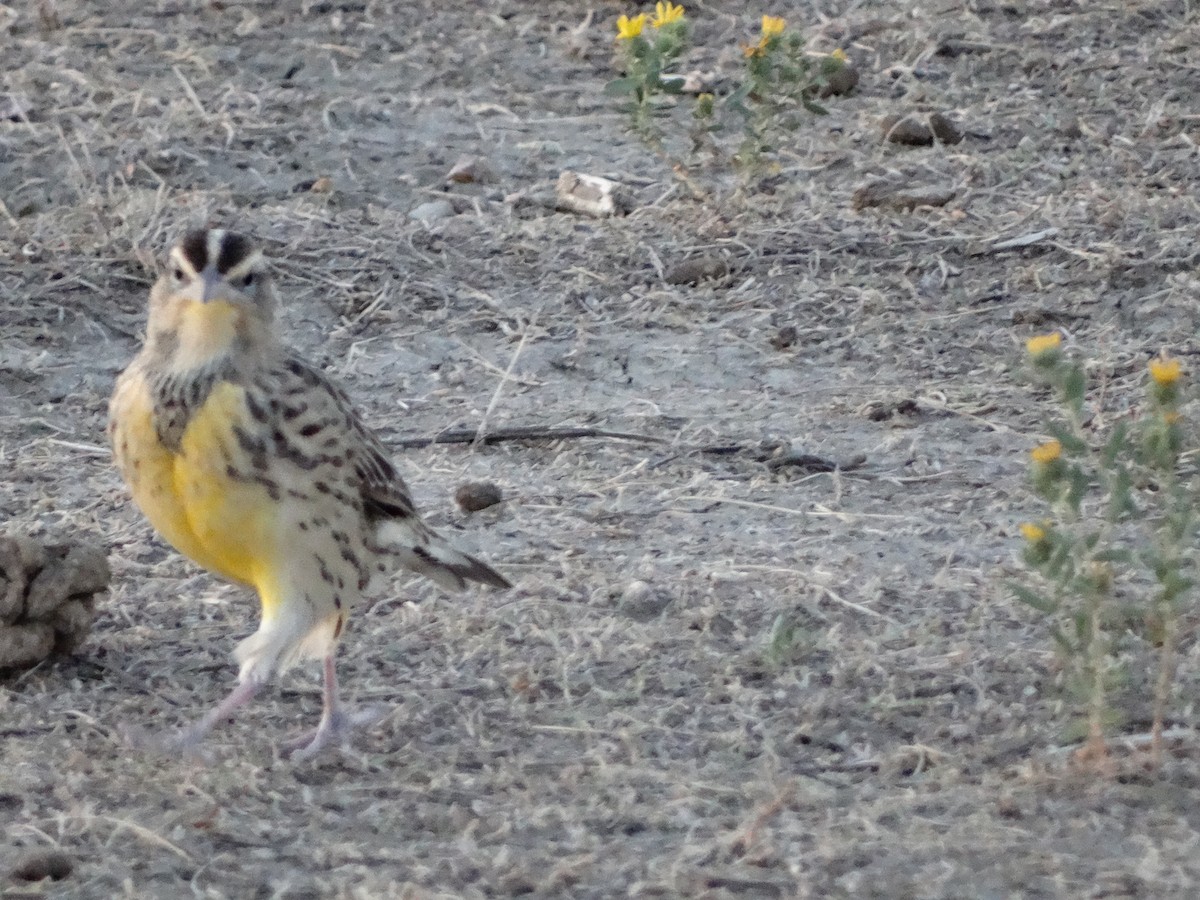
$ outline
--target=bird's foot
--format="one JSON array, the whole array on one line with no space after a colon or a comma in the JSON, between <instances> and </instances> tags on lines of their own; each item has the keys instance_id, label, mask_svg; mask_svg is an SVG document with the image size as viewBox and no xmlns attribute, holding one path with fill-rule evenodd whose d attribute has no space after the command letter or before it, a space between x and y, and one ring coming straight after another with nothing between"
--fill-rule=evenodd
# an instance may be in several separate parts
<instances>
[{"instance_id":1,"label":"bird's foot","mask_svg":"<svg viewBox=\"0 0 1200 900\"><path fill-rule=\"evenodd\" d=\"M369 706L356 709L348 710L340 708L332 712L327 710L323 715L317 728L282 744L281 749L284 755L294 760L310 759L331 744L346 746L355 730L375 724L386 715L387 711L384 707Z\"/></svg>"},{"instance_id":2,"label":"bird's foot","mask_svg":"<svg viewBox=\"0 0 1200 900\"><path fill-rule=\"evenodd\" d=\"M247 681L240 684L216 707L202 718L188 726L173 732L153 733L144 729L124 728L120 731L123 740L129 745L144 751L196 761L207 762L209 757L201 748L201 744L213 728L227 720L239 709L252 699L259 687L257 682Z\"/></svg>"}]
</instances>

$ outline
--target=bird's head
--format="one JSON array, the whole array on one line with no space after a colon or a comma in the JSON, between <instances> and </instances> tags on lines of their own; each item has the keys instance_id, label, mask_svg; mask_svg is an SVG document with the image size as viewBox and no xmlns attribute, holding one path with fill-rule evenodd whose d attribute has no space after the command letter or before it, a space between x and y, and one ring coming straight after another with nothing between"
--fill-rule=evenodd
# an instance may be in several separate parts
<instances>
[{"instance_id":1,"label":"bird's head","mask_svg":"<svg viewBox=\"0 0 1200 900\"><path fill-rule=\"evenodd\" d=\"M259 306L260 292L265 276L265 263L261 252L247 236L219 229L190 231L170 252L166 277L168 290L175 299L203 304L222 303L245 306L251 309Z\"/></svg>"},{"instance_id":2,"label":"bird's head","mask_svg":"<svg viewBox=\"0 0 1200 900\"><path fill-rule=\"evenodd\" d=\"M275 302L263 254L247 236L220 229L204 229L189 232L170 251L167 268L152 290L148 328L148 343L175 368L198 368L236 352L252 350L259 344L271 341Z\"/></svg>"}]
</instances>

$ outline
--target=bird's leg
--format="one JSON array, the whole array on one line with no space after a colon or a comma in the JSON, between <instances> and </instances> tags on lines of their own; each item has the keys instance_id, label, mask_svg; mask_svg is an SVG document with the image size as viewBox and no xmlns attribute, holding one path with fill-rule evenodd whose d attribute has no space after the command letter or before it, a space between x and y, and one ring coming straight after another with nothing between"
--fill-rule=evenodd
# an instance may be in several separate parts
<instances>
[{"instance_id":1,"label":"bird's leg","mask_svg":"<svg viewBox=\"0 0 1200 900\"><path fill-rule=\"evenodd\" d=\"M315 730L283 745L284 752L291 755L293 759L305 759L313 756L333 741L345 745L354 729L372 724L380 719L384 713L382 709L370 707L359 710L347 710L340 701L334 655L330 653L324 659L323 713L318 726Z\"/></svg>"},{"instance_id":2,"label":"bird's leg","mask_svg":"<svg viewBox=\"0 0 1200 900\"><path fill-rule=\"evenodd\" d=\"M214 727L230 717L254 697L260 686L260 682L252 679L241 683L220 703L202 718L190 725L172 734L155 736L131 729L121 729L122 735L127 742L137 747L160 752L179 752L187 756L198 755L199 745Z\"/></svg>"},{"instance_id":3,"label":"bird's leg","mask_svg":"<svg viewBox=\"0 0 1200 900\"><path fill-rule=\"evenodd\" d=\"M226 698L202 718L164 742L167 747L179 749L186 751L194 750L213 728L230 717L254 697L260 686L259 682L251 678L239 684Z\"/></svg>"}]
</instances>

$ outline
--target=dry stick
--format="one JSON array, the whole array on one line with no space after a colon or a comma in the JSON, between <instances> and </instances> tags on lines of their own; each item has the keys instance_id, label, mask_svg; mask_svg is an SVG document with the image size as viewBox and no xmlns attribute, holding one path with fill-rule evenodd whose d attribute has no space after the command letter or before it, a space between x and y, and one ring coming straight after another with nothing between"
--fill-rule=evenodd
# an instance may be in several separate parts
<instances>
[{"instance_id":1,"label":"dry stick","mask_svg":"<svg viewBox=\"0 0 1200 900\"><path fill-rule=\"evenodd\" d=\"M414 437L397 439L388 443L404 449L421 448L437 444L465 443L480 444L490 444L508 440L555 440L585 438L600 438L659 443L663 443L667 440L661 437L614 431L588 427L517 426L505 428L499 428L485 433L483 429L457 429L444 431L431 437Z\"/></svg>"},{"instance_id":2,"label":"dry stick","mask_svg":"<svg viewBox=\"0 0 1200 900\"><path fill-rule=\"evenodd\" d=\"M592 427L535 425L504 427L488 431L482 426L478 428L448 429L430 437L409 437L389 439L388 443L402 449L424 448L437 444L469 443L473 445L498 443L511 440L560 440L589 438L623 440L660 444L669 443L669 438ZM763 461L770 469L790 465L807 466L815 474L845 473L855 471L865 460L856 459L841 463L806 454ZM687 454L702 453L725 456L747 452L757 452L753 445L727 443L686 447L679 452L653 464L659 466ZM945 473L939 475L890 479L897 483L904 483L931 480ZM694 497L685 499L710 499L722 502L738 502L719 498ZM496 401L495 396L484 416L485 422ZM857 473L862 477L878 477L870 473ZM501 381L512 380L506 372ZM900 516L880 516L884 518L903 518Z\"/></svg>"},{"instance_id":3,"label":"dry stick","mask_svg":"<svg viewBox=\"0 0 1200 900\"><path fill-rule=\"evenodd\" d=\"M512 372L528 340L540 312L540 306L530 318L522 332L522 336L506 370L497 385L490 402L482 418L471 446L476 447L485 442L486 427L491 414L499 400L505 384L510 380Z\"/></svg>"},{"instance_id":4,"label":"dry stick","mask_svg":"<svg viewBox=\"0 0 1200 900\"><path fill-rule=\"evenodd\" d=\"M739 855L744 855L757 841L757 836L769 820L785 809L795 793L795 784L785 784L772 800L755 815L754 819L743 828L730 843L730 847Z\"/></svg>"},{"instance_id":5,"label":"dry stick","mask_svg":"<svg viewBox=\"0 0 1200 900\"><path fill-rule=\"evenodd\" d=\"M195 862L194 858L185 850L148 828L128 819L103 815L96 815L86 814L79 817L86 823L105 822L116 827L109 840L110 844L118 831L124 828L147 843L170 851L189 863Z\"/></svg>"},{"instance_id":6,"label":"dry stick","mask_svg":"<svg viewBox=\"0 0 1200 900\"><path fill-rule=\"evenodd\" d=\"M992 251L1000 251L1018 248L1023 248L1055 236L1059 233L1059 228L1052 227L1005 240L996 240L988 249Z\"/></svg>"},{"instance_id":7,"label":"dry stick","mask_svg":"<svg viewBox=\"0 0 1200 900\"><path fill-rule=\"evenodd\" d=\"M730 572L734 569L741 569L792 574L798 575L806 585L816 588L832 601L862 614L877 618L896 626L902 626L901 622L885 614L858 603L846 599L827 586L812 580L809 573L803 570L784 567L749 564L738 564L730 567Z\"/></svg>"},{"instance_id":8,"label":"dry stick","mask_svg":"<svg viewBox=\"0 0 1200 900\"><path fill-rule=\"evenodd\" d=\"M101 457L107 457L111 455L109 448L103 446L62 440L51 438L44 438L39 443L57 446L76 451L90 456Z\"/></svg>"},{"instance_id":9,"label":"dry stick","mask_svg":"<svg viewBox=\"0 0 1200 900\"><path fill-rule=\"evenodd\" d=\"M880 619L896 626L902 626L898 620L858 603L845 599L827 586L819 584L812 585L824 593L826 597L836 603L863 614Z\"/></svg>"},{"instance_id":10,"label":"dry stick","mask_svg":"<svg viewBox=\"0 0 1200 900\"><path fill-rule=\"evenodd\" d=\"M1142 750L1153 747L1157 736L1152 732L1133 735L1115 736L1110 743L1132 750ZM1157 737L1163 741L1176 741L1185 742L1190 745L1195 745L1198 731L1190 726L1178 726L1161 731L1163 732ZM1076 753L1080 748L1080 743L1049 747L1044 751L1053 756L1059 756Z\"/></svg>"},{"instance_id":11,"label":"dry stick","mask_svg":"<svg viewBox=\"0 0 1200 900\"><path fill-rule=\"evenodd\" d=\"M200 99L193 87L178 66L172 66L172 71L181 83L186 96L198 112L202 119L208 120L208 115Z\"/></svg>"},{"instance_id":12,"label":"dry stick","mask_svg":"<svg viewBox=\"0 0 1200 900\"><path fill-rule=\"evenodd\" d=\"M0 199L0 215L4 216L15 231L20 227L18 222L2 199Z\"/></svg>"},{"instance_id":13,"label":"dry stick","mask_svg":"<svg viewBox=\"0 0 1200 900\"><path fill-rule=\"evenodd\" d=\"M733 505L805 517L833 517L847 522L864 519L902 520L910 517L902 514L854 513L820 508L813 510L803 510L760 502L712 495L688 495L675 498L680 502L691 501ZM680 510L689 513L693 510Z\"/></svg>"},{"instance_id":14,"label":"dry stick","mask_svg":"<svg viewBox=\"0 0 1200 900\"><path fill-rule=\"evenodd\" d=\"M470 443L475 444L491 444L511 440L559 440L589 438L623 440L660 444L669 443L669 439L659 436L617 431L592 427L531 425L498 428L493 430L463 428L446 430L430 437L412 437L389 439L388 443L402 449L422 448L438 444ZM804 455L765 461L768 468L778 468L787 465L802 465L815 460L823 465L812 467L814 474L852 471L862 464L860 460L852 460L847 464L838 464L815 457ZM726 456L738 453L755 451L755 446L738 444L719 444L687 447L680 452L655 463L655 467L690 453L704 453ZM891 479L898 483L932 480L933 475L906 479ZM881 516L885 518L904 518L901 516ZM683 498L685 499L719 499L719 498ZM721 499L721 502L737 502Z\"/></svg>"}]
</instances>

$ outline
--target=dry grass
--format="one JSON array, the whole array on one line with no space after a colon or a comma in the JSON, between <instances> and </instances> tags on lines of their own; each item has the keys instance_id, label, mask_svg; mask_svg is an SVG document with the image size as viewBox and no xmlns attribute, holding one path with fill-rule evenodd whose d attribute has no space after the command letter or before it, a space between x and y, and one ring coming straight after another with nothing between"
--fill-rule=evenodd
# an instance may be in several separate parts
<instances>
[{"instance_id":1,"label":"dry grass","mask_svg":"<svg viewBox=\"0 0 1200 900\"><path fill-rule=\"evenodd\" d=\"M799 3L771 11L812 24L816 48L847 47L864 82L781 153L781 172L754 192L700 171L713 194L699 202L631 138L603 96L616 4L602 4L589 28L576 4L347 4L94 7L57 0L58 29L35 9L3 10L5 83L22 110L0 123L0 510L13 532L86 537L109 547L115 587L92 636L76 655L0 683L2 863L58 847L74 866L53 896L373 897L608 896L1183 896L1195 890L1198 804L1190 706L1179 719L1177 752L1161 772L1096 782L1065 768L1055 663L1042 633L1006 595L1020 521L1030 513L1022 453L1036 440L1040 399L1009 374L1022 338L1057 325L1091 350L1115 395L1161 346L1192 359L1195 347L1197 21L1184 4L859 6L832 20ZM195 716L230 686L229 649L254 626L248 598L208 580L157 541L131 507L103 452L104 408L113 375L134 351L153 259L185 225L207 220L254 231L278 260L291 338L345 381L385 438L526 424L595 426L665 438L664 445L593 439L406 450L400 464L430 516L519 582L511 594L451 598L404 579L353 622L342 656L348 694L396 708L351 751L295 766L278 760L272 742L312 721L320 705L315 671L292 675L211 742L217 760L203 768L131 753L116 736L118 723L171 725ZM622 178L640 202L630 217L598 223L551 212L539 201L563 167ZM885 112L953 110L969 134L957 147L899 148L878 139ZM947 208L899 214L851 209L853 191L875 177L958 191ZM731 46L757 24L737 3L694 9L699 44ZM729 278L691 288L663 282L671 265L699 253L728 259ZM493 479L510 502L464 520L449 501L460 481ZM779 442L826 459L867 461L840 474L763 464ZM462 153L485 155L496 179L443 192L444 175ZM406 217L416 204L445 195L459 213L427 228ZM1196 646L1180 657L1185 692L1196 688ZM901 400L908 411L880 419L870 411ZM1057 228L1026 248L1002 242ZM796 329L791 347L770 344L785 325ZM707 52L697 65L737 64ZM1130 708L1133 733L1149 709ZM327 174L331 193L307 190Z\"/></svg>"}]
</instances>

